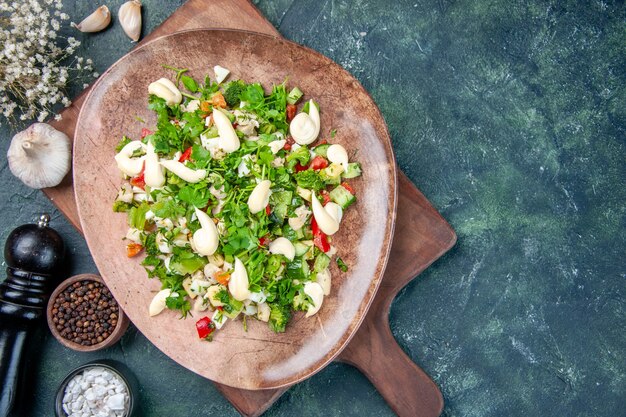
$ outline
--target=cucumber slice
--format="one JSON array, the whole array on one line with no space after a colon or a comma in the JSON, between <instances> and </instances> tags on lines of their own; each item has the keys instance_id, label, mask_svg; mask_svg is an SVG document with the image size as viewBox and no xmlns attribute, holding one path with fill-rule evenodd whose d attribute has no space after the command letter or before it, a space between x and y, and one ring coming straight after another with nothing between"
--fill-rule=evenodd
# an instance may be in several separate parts
<instances>
[{"instance_id":1,"label":"cucumber slice","mask_svg":"<svg viewBox=\"0 0 626 417\"><path fill-rule=\"evenodd\" d=\"M294 87L289 93L287 97L287 102L292 105L297 103L303 95L303 93L298 87Z\"/></svg>"},{"instance_id":2,"label":"cucumber slice","mask_svg":"<svg viewBox=\"0 0 626 417\"><path fill-rule=\"evenodd\" d=\"M302 256L309 251L310 247L310 246L302 242L299 241L294 243L295 253L296 256Z\"/></svg>"},{"instance_id":3,"label":"cucumber slice","mask_svg":"<svg viewBox=\"0 0 626 417\"><path fill-rule=\"evenodd\" d=\"M349 163L346 170L343 174L343 177L346 179L354 178L360 176L362 172L360 163Z\"/></svg>"},{"instance_id":4,"label":"cucumber slice","mask_svg":"<svg viewBox=\"0 0 626 417\"><path fill-rule=\"evenodd\" d=\"M327 157L327 151L330 146L330 144L322 144L313 148L313 152L317 155L324 156L322 157Z\"/></svg>"},{"instance_id":5,"label":"cucumber slice","mask_svg":"<svg viewBox=\"0 0 626 417\"><path fill-rule=\"evenodd\" d=\"M356 201L356 197L345 188L343 186L339 185L329 193L331 200L332 201L341 206L344 210Z\"/></svg>"},{"instance_id":6,"label":"cucumber slice","mask_svg":"<svg viewBox=\"0 0 626 417\"><path fill-rule=\"evenodd\" d=\"M326 184L331 185L336 185L340 184L341 180L341 175L343 172L343 166L339 164L333 163L328 166L328 167L324 169L319 171L319 176L323 179Z\"/></svg>"}]
</instances>

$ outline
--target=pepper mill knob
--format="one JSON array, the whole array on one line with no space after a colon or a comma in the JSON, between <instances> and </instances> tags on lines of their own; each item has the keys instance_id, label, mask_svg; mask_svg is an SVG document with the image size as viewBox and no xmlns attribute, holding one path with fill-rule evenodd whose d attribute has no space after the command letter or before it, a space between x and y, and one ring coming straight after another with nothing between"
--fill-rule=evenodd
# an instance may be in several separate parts
<instances>
[{"instance_id":1,"label":"pepper mill knob","mask_svg":"<svg viewBox=\"0 0 626 417\"><path fill-rule=\"evenodd\" d=\"M47 226L51 218L48 214L41 215L37 224L26 224L18 227L11 232L5 244L4 256L9 267L15 269L38 274L48 275L57 271L60 267L63 259L64 251L64 245L61 236L53 229Z\"/></svg>"}]
</instances>

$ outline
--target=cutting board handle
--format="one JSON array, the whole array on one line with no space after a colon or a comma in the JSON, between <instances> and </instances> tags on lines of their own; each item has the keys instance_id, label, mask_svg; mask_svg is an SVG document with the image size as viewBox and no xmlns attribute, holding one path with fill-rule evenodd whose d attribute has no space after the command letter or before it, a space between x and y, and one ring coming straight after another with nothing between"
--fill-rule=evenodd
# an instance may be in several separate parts
<instances>
[{"instance_id":1,"label":"cutting board handle","mask_svg":"<svg viewBox=\"0 0 626 417\"><path fill-rule=\"evenodd\" d=\"M443 409L443 398L437 386L424 371L415 364L405 353L392 335L386 314L377 320L364 321L363 325L366 329L360 328L355 338L360 339L355 343L354 339L341 354L340 360L356 367L370 380L396 414L401 417L438 417Z\"/></svg>"}]
</instances>

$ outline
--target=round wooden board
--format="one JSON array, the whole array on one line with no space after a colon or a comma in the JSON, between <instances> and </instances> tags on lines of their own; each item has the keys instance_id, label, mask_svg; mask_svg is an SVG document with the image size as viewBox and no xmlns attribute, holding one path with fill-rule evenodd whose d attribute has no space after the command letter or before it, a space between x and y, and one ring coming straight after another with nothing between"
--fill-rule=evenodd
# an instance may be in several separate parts
<instances>
[{"instance_id":1,"label":"round wooden board","mask_svg":"<svg viewBox=\"0 0 626 417\"><path fill-rule=\"evenodd\" d=\"M396 168L390 138L381 114L369 95L351 75L323 55L294 43L273 37L244 31L222 30L194 30L168 35L141 46L118 61L94 85L80 113L74 140L74 186L81 224L88 244L99 271L121 306L141 332L164 353L185 367L218 383L249 390L275 388L295 383L315 373L335 358L347 344L367 312L384 272L392 241L396 209ZM147 107L147 84L161 77L172 77L173 73L162 68L162 64L189 69L189 74L200 80L207 74L213 76L212 66L220 65L231 70L230 80L240 78L249 82L260 82L267 88L288 79L289 85L297 86L321 105L321 138L329 138L330 129L338 129L333 142L342 144L364 168L362 177L350 182L357 189L358 201L344 216L340 232L334 236L333 243L351 269L343 274L332 264L333 288L317 315L306 320L301 313L295 315L284 334L275 334L264 324L250 319L245 333L240 322L228 322L210 344L198 339L194 324L198 317L180 321L178 313L167 311L155 317L148 317L148 304L161 284L156 280L149 280L138 259L128 259L125 253L126 215L112 212L111 207L122 179L113 158L115 146L123 135L138 139L142 127L153 127L157 119Z\"/></svg>"}]
</instances>

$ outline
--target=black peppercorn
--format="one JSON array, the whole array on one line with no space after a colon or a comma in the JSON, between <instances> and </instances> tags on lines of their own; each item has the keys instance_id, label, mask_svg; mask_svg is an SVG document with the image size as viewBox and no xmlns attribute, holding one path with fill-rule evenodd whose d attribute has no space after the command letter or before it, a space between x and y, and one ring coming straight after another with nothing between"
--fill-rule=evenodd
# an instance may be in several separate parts
<instances>
[{"instance_id":1,"label":"black peppercorn","mask_svg":"<svg viewBox=\"0 0 626 417\"><path fill-rule=\"evenodd\" d=\"M54 301L52 312L53 320L62 337L84 346L89 346L103 342L110 335L110 331L118 324L119 308L108 288L99 282L85 281L76 282L60 293Z\"/></svg>"}]
</instances>

